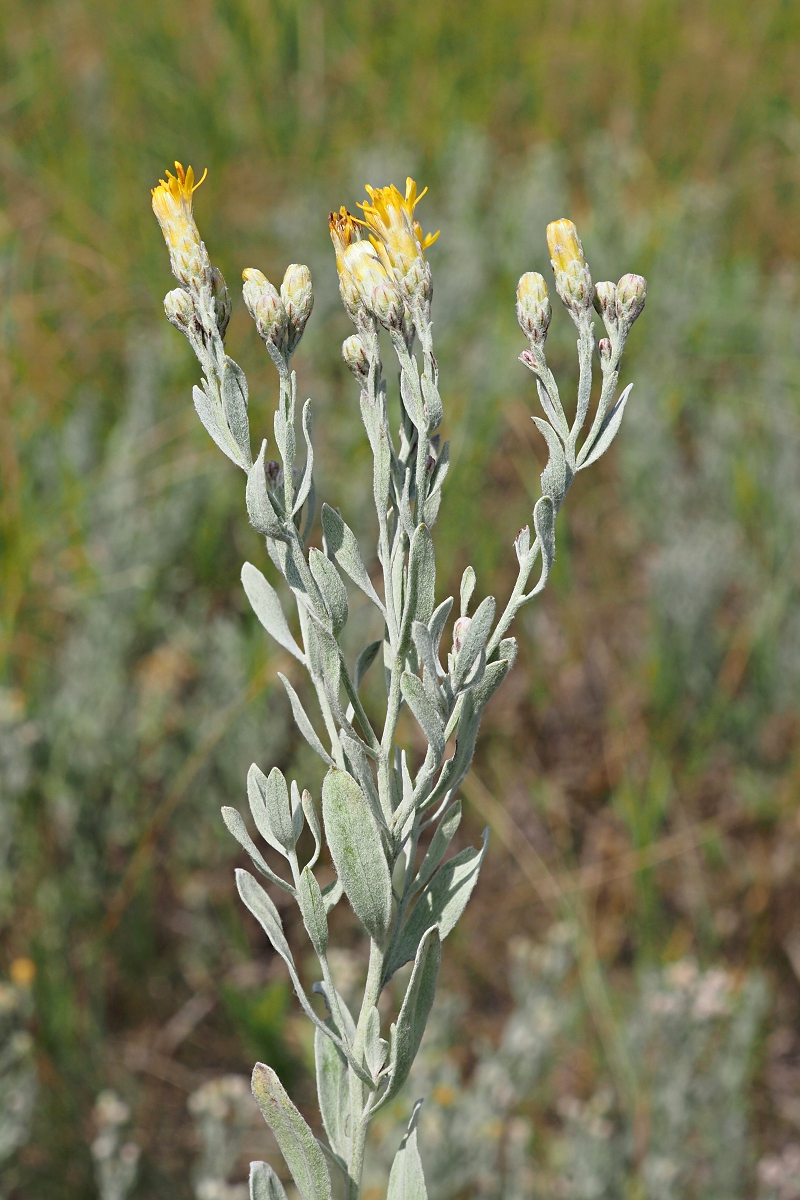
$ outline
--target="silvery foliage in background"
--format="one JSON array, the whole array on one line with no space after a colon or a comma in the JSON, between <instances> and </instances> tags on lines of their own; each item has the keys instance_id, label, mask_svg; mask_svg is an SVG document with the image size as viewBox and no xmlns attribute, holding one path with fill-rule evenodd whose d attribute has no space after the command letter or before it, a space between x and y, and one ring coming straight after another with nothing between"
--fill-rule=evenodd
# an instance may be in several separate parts
<instances>
[{"instance_id":1,"label":"silvery foliage in background","mask_svg":"<svg viewBox=\"0 0 800 1200\"><path fill-rule=\"evenodd\" d=\"M316 695L325 741L288 678L282 677L298 729L328 768L322 788L322 822L311 795L274 768L267 777L254 763L246 786L252 818L263 841L289 864L290 879L272 869L235 808L222 809L226 824L266 880L296 901L319 964L327 1018L319 1016L303 986L276 906L251 873L237 871L239 893L285 962L301 1006L314 1025L318 1096L328 1144L317 1139L269 1066L256 1064L252 1092L277 1140L303 1200L328 1200L332 1195L331 1167L352 1200L360 1194L367 1127L406 1083L433 1004L443 940L455 926L476 883L487 844L446 857L460 821L459 786L468 772L483 711L513 664L517 643L506 635L517 612L545 587L555 551L554 520L575 474L599 458L619 429L629 389L616 399L620 360L629 330L643 308L646 282L637 275L594 286L574 224L563 219L547 230L557 291L578 331L579 382L575 418L569 422L543 351L552 311L544 279L532 271L521 277L517 294L517 317L530 345L519 357L534 375L544 417L534 419L550 450L531 530L523 527L514 544L520 570L511 596L498 616L494 597L485 597L469 615L477 580L471 566L464 571L451 648L442 666L440 648L454 600L436 602L433 533L449 463L449 448L437 435L443 418L431 324L432 277L423 250L435 240L415 222L416 186L409 178L404 196L394 188L370 189L362 223L343 209L329 218L343 303L357 330L343 345L343 358L359 384L361 413L372 456L381 586L376 590L357 540L339 512L322 504L322 549L308 546L316 511L310 400L299 414L306 462L297 468L297 381L290 364L314 304L309 270L290 265L279 292L258 270L245 270L244 299L280 377L274 429L280 462L266 459L267 441L252 461L245 376L223 347L231 306L224 278L210 261L192 216L193 172L179 165L152 193L178 285L165 299L166 317L188 338L205 376L193 393L196 412L218 447L247 474L246 503L250 522L266 539L267 554L295 597L299 641L284 612L279 595L257 567L246 563L241 574L248 597L264 628L306 669ZM328 914L344 893L370 941L369 968L357 1019L339 994L328 960ZM384 636L365 645L351 670L339 642L351 610L345 578L362 591L379 614ZM391 1167L388 1196L416 1200L427 1194L417 1144L417 1105ZM393 438L380 356L379 329L387 331L400 371L400 430ZM359 698L362 679L380 658L386 687L385 716L377 731ZM377 1002L395 972L409 962L414 964L395 1022L383 1031ZM427 749L417 762L397 742L398 718L405 705L417 721ZM283 1197L283 1185L267 1163L253 1163L249 1185L253 1198ZM587 436L578 444L588 416L595 352L603 372L600 399ZM323 889L313 873L325 842L337 876ZM302 866L297 845L307 825L315 850ZM595 344L593 306L601 316L606 335Z\"/></svg>"},{"instance_id":2,"label":"silvery foliage in background","mask_svg":"<svg viewBox=\"0 0 800 1200\"><path fill-rule=\"evenodd\" d=\"M129 1106L112 1089L105 1089L97 1098L93 1115L98 1134L90 1147L95 1166L95 1171L99 1200L125 1200L135 1185L140 1154L139 1146L134 1142L126 1139L126 1127L130 1121L131 1114Z\"/></svg>"},{"instance_id":3,"label":"silvery foliage in background","mask_svg":"<svg viewBox=\"0 0 800 1200\"><path fill-rule=\"evenodd\" d=\"M18 1149L28 1141L37 1088L33 1039L25 1027L31 1016L30 978L14 981L12 965L12 981L0 984L0 1167L4 1167ZM0 1183L0 1196L6 1196L5 1183L5 1175Z\"/></svg>"},{"instance_id":4,"label":"silvery foliage in background","mask_svg":"<svg viewBox=\"0 0 800 1200\"><path fill-rule=\"evenodd\" d=\"M744 1200L752 1194L747 1092L766 1004L765 982L757 973L739 977L718 967L703 971L690 959L644 972L617 1025L622 1049L632 1070L637 1096L629 1107L619 1105L612 1080L602 1075L589 1098L562 1093L556 1105L560 1128L545 1139L537 1138L532 1113L552 1096L552 1071L565 1064L570 1046L587 1044L581 1025L588 1016L570 981L579 957L580 930L568 922L553 925L544 944L536 946L521 940L512 947L512 992L514 1007L497 1046L478 1048L478 1061L468 1080L452 1050L452 1017L459 1001L449 997L437 1008L398 1109L410 1110L415 1094L429 1095L419 1123L428 1155L427 1187L431 1200L449 1200L465 1194L478 1200L615 1200L622 1195L643 1194L650 1200L685 1200L698 1194L713 1200ZM376 1184L391 1157L400 1112L387 1114L375 1132L366 1178ZM778 1160L768 1160L759 1173L773 1179L781 1178ZM636 1133L636 1108L647 1120L644 1150Z\"/></svg>"},{"instance_id":5,"label":"silvery foliage in background","mask_svg":"<svg viewBox=\"0 0 800 1200\"><path fill-rule=\"evenodd\" d=\"M202 1146L201 1155L194 1172L193 1190L196 1200L247 1200L248 1188L246 1184L230 1183L229 1178L237 1163L244 1134L251 1125L254 1114L260 1120L246 1076L226 1075L211 1080L191 1094L188 1104Z\"/></svg>"}]
</instances>

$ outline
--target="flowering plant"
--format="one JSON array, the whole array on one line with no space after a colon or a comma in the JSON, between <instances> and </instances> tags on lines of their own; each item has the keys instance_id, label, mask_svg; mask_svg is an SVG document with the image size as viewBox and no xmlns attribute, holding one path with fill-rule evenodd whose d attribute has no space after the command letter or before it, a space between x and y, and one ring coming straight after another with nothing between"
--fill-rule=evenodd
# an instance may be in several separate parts
<instances>
[{"instance_id":1,"label":"flowering plant","mask_svg":"<svg viewBox=\"0 0 800 1200\"><path fill-rule=\"evenodd\" d=\"M615 399L624 342L645 302L646 283L639 275L594 286L574 224L560 219L546 230L557 291L578 331L579 379L575 417L570 424L543 350L552 313L545 280L535 272L521 276L516 315L530 346L519 357L534 375L544 417L533 417L550 451L532 521L515 539L519 576L501 613L487 595L470 614L477 576L466 567L445 665L440 651L453 607L452 596L436 604L433 531L449 466L448 446L437 434L444 417L432 332L432 274L425 253L438 235L424 235L414 213L421 195L410 178L404 194L394 187L370 188L358 220L343 207L329 218L342 299L356 330L343 344L343 358L359 385L361 415L372 453L380 579L376 587L355 535L337 510L321 505L321 548L311 544L316 518L310 400L299 414L306 462L297 469L297 378L290 364L314 305L310 272L302 265L289 265L279 291L256 269L244 270L244 300L279 375L279 396L273 428L280 461L266 460L267 442L251 457L247 379L223 346L232 307L224 278L211 263L193 216L194 173L177 165L151 194L179 286L165 296L166 317L188 338L204 374L193 394L196 412L218 447L245 472L249 522L265 537L268 556L296 599L296 627L292 630L277 592L258 567L245 563L241 579L253 609L268 633L309 672L325 733L321 735L290 681L282 676L296 725L327 767L319 810L312 795L274 767L268 776L253 764L246 786L252 819L260 837L288 867L288 877L272 867L235 808L223 808L224 821L265 881L296 901L323 977L313 988L324 999L325 1015L318 1013L300 978L277 908L265 887L248 871L237 870L238 892L286 964L300 1004L314 1025L317 1088L326 1141L317 1139L270 1066L256 1063L251 1086L303 1200L331 1200L333 1170L351 1200L358 1200L369 1121L402 1089L418 1050L435 995L443 941L456 925L477 881L487 842L446 857L462 816L458 791L469 769L483 712L513 665L518 646L508 631L519 610L543 590L554 560L556 516L574 476L604 454L620 426L630 387ZM369 964L360 1011L352 1014L336 987L329 960L328 914L345 895L369 940ZM416 1109L389 1174L388 1200L419 1200L427 1195L416 1138ZM363 647L351 669L340 641L350 612L346 578L378 611L384 635ZM380 353L380 330L387 333L400 370L400 427L393 438ZM378 1004L389 980L407 962L413 965L395 1021L385 1030ZM252 1200L285 1198L281 1180L267 1163L253 1163L249 1182ZM360 695L363 678L380 658L387 693L383 713L367 713ZM427 749L419 762L398 744L398 719L407 706L420 728ZM589 410L595 349L602 369L601 392L589 433L578 447ZM325 844L336 878L321 888L314 873ZM303 863L297 845L307 825L314 848ZM606 334L595 347L593 308L601 316Z\"/></svg>"}]
</instances>

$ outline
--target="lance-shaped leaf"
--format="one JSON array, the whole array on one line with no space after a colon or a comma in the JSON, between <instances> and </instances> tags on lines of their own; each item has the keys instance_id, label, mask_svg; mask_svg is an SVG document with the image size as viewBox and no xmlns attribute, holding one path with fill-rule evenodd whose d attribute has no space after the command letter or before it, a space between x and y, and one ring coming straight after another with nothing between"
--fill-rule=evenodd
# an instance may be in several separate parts
<instances>
[{"instance_id":1,"label":"lance-shaped leaf","mask_svg":"<svg viewBox=\"0 0 800 1200\"><path fill-rule=\"evenodd\" d=\"M323 760L329 765L333 765L333 760L322 744L292 685L284 675L279 672L279 676L287 693L295 722L298 728L308 743Z\"/></svg>"},{"instance_id":2,"label":"lance-shaped leaf","mask_svg":"<svg viewBox=\"0 0 800 1200\"><path fill-rule=\"evenodd\" d=\"M304 472L294 503L292 511L293 516L299 512L308 497L312 486L314 457L311 435L311 402L308 398L303 406L302 417L302 427L307 449L307 457Z\"/></svg>"},{"instance_id":3,"label":"lance-shaped leaf","mask_svg":"<svg viewBox=\"0 0 800 1200\"><path fill-rule=\"evenodd\" d=\"M267 778L256 764L252 764L248 772L247 781L247 791L252 815L261 836L275 849L286 856L295 847L296 839L292 818L288 788L284 777L276 766Z\"/></svg>"},{"instance_id":4,"label":"lance-shaped leaf","mask_svg":"<svg viewBox=\"0 0 800 1200\"><path fill-rule=\"evenodd\" d=\"M434 607L435 587L435 562L433 542L429 531L425 525L421 524L414 531L409 551L408 584L404 602L400 639L401 652L407 650L410 644L412 624L416 619L426 624L431 620Z\"/></svg>"},{"instance_id":5,"label":"lance-shaped leaf","mask_svg":"<svg viewBox=\"0 0 800 1200\"><path fill-rule=\"evenodd\" d=\"M421 1100L415 1106L407 1131L392 1164L386 1200L428 1200L422 1165L417 1143L417 1121Z\"/></svg>"},{"instance_id":6,"label":"lance-shaped leaf","mask_svg":"<svg viewBox=\"0 0 800 1200\"><path fill-rule=\"evenodd\" d=\"M540 478L543 493L551 498L557 511L561 504L572 479L572 474L568 465L561 442L556 432L548 422L536 417L531 418L546 440L549 452L549 461Z\"/></svg>"},{"instance_id":7,"label":"lance-shaped leaf","mask_svg":"<svg viewBox=\"0 0 800 1200\"><path fill-rule=\"evenodd\" d=\"M456 800L446 811L440 820L412 886L412 891L417 891L425 885L439 866L460 824L462 812L461 800Z\"/></svg>"},{"instance_id":8,"label":"lance-shaped leaf","mask_svg":"<svg viewBox=\"0 0 800 1200\"><path fill-rule=\"evenodd\" d=\"M453 597L448 597L434 611L428 624L431 636L431 640L434 654L438 655L442 634L453 604Z\"/></svg>"},{"instance_id":9,"label":"lance-shaped leaf","mask_svg":"<svg viewBox=\"0 0 800 1200\"><path fill-rule=\"evenodd\" d=\"M248 391L246 377L243 371L233 360L226 356L221 378L221 393L222 407L226 422L233 438L239 448L243 460L249 467L251 456L248 416L247 412L248 400Z\"/></svg>"},{"instance_id":10,"label":"lance-shaped leaf","mask_svg":"<svg viewBox=\"0 0 800 1200\"><path fill-rule=\"evenodd\" d=\"M266 1122L272 1130L303 1200L331 1200L332 1196L330 1178L323 1154L311 1130L288 1096L273 1069L257 1062L252 1075L252 1091Z\"/></svg>"},{"instance_id":11,"label":"lance-shaped leaf","mask_svg":"<svg viewBox=\"0 0 800 1200\"><path fill-rule=\"evenodd\" d=\"M297 898L304 924L317 956L323 958L327 951L328 941L328 932L327 919L324 901L319 885L311 870L306 866L300 875L297 891Z\"/></svg>"},{"instance_id":12,"label":"lance-shaped leaf","mask_svg":"<svg viewBox=\"0 0 800 1200\"><path fill-rule=\"evenodd\" d=\"M333 862L346 894L358 918L376 942L382 943L390 923L392 907L391 879L379 831L368 800L355 780L346 772L333 768L326 774L322 790L323 818L327 840Z\"/></svg>"},{"instance_id":13,"label":"lance-shaped leaf","mask_svg":"<svg viewBox=\"0 0 800 1200\"><path fill-rule=\"evenodd\" d=\"M290 631L278 594L262 573L248 561L242 567L241 577L245 592L258 620L275 641L305 665L305 657Z\"/></svg>"},{"instance_id":14,"label":"lance-shaped leaf","mask_svg":"<svg viewBox=\"0 0 800 1200\"><path fill-rule=\"evenodd\" d=\"M434 925L424 932L417 950L411 977L396 1023L392 1028L390 1043L389 1076L389 1085L376 1107L383 1106L397 1094L407 1079L422 1039L435 995L441 956L441 939L438 926Z\"/></svg>"},{"instance_id":15,"label":"lance-shaped leaf","mask_svg":"<svg viewBox=\"0 0 800 1200\"><path fill-rule=\"evenodd\" d=\"M348 601L346 589L334 564L317 548L312 547L309 552L309 566L323 598L331 615L333 633L337 637L347 621L349 613Z\"/></svg>"},{"instance_id":16,"label":"lance-shaped leaf","mask_svg":"<svg viewBox=\"0 0 800 1200\"><path fill-rule=\"evenodd\" d=\"M224 806L221 810L224 822L228 830L248 854L256 867L265 877L292 895L296 893L292 886L277 875L268 865L254 843L239 812L232 807Z\"/></svg>"},{"instance_id":17,"label":"lance-shaped leaf","mask_svg":"<svg viewBox=\"0 0 800 1200\"><path fill-rule=\"evenodd\" d=\"M383 640L376 640L365 647L358 656L355 666L353 678L354 687L358 690L362 681L375 659L383 644Z\"/></svg>"},{"instance_id":18,"label":"lance-shaped leaf","mask_svg":"<svg viewBox=\"0 0 800 1200\"><path fill-rule=\"evenodd\" d=\"M488 596L479 605L464 635L462 644L457 656L452 678L453 693L460 691L481 654L485 649L494 619L496 605L494 597Z\"/></svg>"},{"instance_id":19,"label":"lance-shaped leaf","mask_svg":"<svg viewBox=\"0 0 800 1200\"><path fill-rule=\"evenodd\" d=\"M463 572L460 588L460 608L461 616L468 616L469 604L476 585L476 575L473 566L467 566Z\"/></svg>"},{"instance_id":20,"label":"lance-shaped leaf","mask_svg":"<svg viewBox=\"0 0 800 1200\"><path fill-rule=\"evenodd\" d=\"M202 389L194 385L192 394L195 409L203 425L217 446L237 465L246 471L250 468L234 440L222 416L221 404L213 399L209 391L209 384L204 380Z\"/></svg>"},{"instance_id":21,"label":"lance-shaped leaf","mask_svg":"<svg viewBox=\"0 0 800 1200\"><path fill-rule=\"evenodd\" d=\"M539 580L532 592L528 594L528 599L538 594L544 589L554 561L555 553L555 520L556 510L553 501L547 496L542 496L536 503L533 513L534 525L542 556L542 568Z\"/></svg>"},{"instance_id":22,"label":"lance-shaped leaf","mask_svg":"<svg viewBox=\"0 0 800 1200\"><path fill-rule=\"evenodd\" d=\"M437 925L442 940L450 933L462 914L476 883L488 843L488 829L481 848L468 848L440 867L428 887L421 895L399 933L394 946L390 949L385 977L389 978L398 968L415 956L425 933L433 925Z\"/></svg>"},{"instance_id":23,"label":"lance-shaped leaf","mask_svg":"<svg viewBox=\"0 0 800 1200\"><path fill-rule=\"evenodd\" d=\"M317 1029L314 1042L317 1094L324 1128L334 1152L347 1162L351 1144L348 1132L350 1114L348 1069L345 1057L330 1039Z\"/></svg>"},{"instance_id":24,"label":"lance-shaped leaf","mask_svg":"<svg viewBox=\"0 0 800 1200\"><path fill-rule=\"evenodd\" d=\"M313 837L315 845L314 853L308 864L308 868L313 868L320 856L322 840L319 819L311 794L307 790L303 790L301 797L301 805L305 818Z\"/></svg>"},{"instance_id":25,"label":"lance-shaped leaf","mask_svg":"<svg viewBox=\"0 0 800 1200\"><path fill-rule=\"evenodd\" d=\"M265 468L266 440L264 440L257 460L248 471L246 490L246 504L250 521L256 530L266 536L283 540L285 536L281 523L269 497Z\"/></svg>"},{"instance_id":26,"label":"lance-shaped leaf","mask_svg":"<svg viewBox=\"0 0 800 1200\"><path fill-rule=\"evenodd\" d=\"M418 676L405 672L401 678L401 693L423 731L437 762L441 759L445 748L444 726L438 711L427 695L422 681Z\"/></svg>"},{"instance_id":27,"label":"lance-shaped leaf","mask_svg":"<svg viewBox=\"0 0 800 1200\"><path fill-rule=\"evenodd\" d=\"M286 1193L280 1180L271 1166L264 1162L251 1162L249 1178L249 1200L287 1200Z\"/></svg>"},{"instance_id":28,"label":"lance-shaped leaf","mask_svg":"<svg viewBox=\"0 0 800 1200\"><path fill-rule=\"evenodd\" d=\"M593 464L609 448L619 429L633 384L629 384L625 389L610 412L606 416L595 440L587 446L583 447L578 457L578 469L583 469Z\"/></svg>"},{"instance_id":29,"label":"lance-shaped leaf","mask_svg":"<svg viewBox=\"0 0 800 1200\"><path fill-rule=\"evenodd\" d=\"M377 606L385 615L385 609L372 584L362 559L356 538L339 513L324 503L322 510L322 523L327 549L341 568L351 579Z\"/></svg>"}]
</instances>

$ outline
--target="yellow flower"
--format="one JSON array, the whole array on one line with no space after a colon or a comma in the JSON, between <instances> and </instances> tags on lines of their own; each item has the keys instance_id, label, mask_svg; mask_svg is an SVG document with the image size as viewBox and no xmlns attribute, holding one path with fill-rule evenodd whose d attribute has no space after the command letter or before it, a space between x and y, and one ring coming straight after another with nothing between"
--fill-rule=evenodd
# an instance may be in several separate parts
<instances>
[{"instance_id":1,"label":"yellow flower","mask_svg":"<svg viewBox=\"0 0 800 1200\"><path fill-rule=\"evenodd\" d=\"M564 303L573 313L588 309L593 305L594 291L588 266L576 227L573 222L567 219L561 219L547 225L547 240L558 293Z\"/></svg>"},{"instance_id":2,"label":"yellow flower","mask_svg":"<svg viewBox=\"0 0 800 1200\"><path fill-rule=\"evenodd\" d=\"M196 288L207 281L210 264L192 213L192 194L206 178L206 171L198 183L194 183L194 173L191 165L186 171L177 160L175 164L176 175L166 171L166 180L160 180L158 186L152 190L152 206L159 223L169 251L172 271L177 280L185 286Z\"/></svg>"},{"instance_id":3,"label":"yellow flower","mask_svg":"<svg viewBox=\"0 0 800 1200\"><path fill-rule=\"evenodd\" d=\"M348 293L353 292L372 315L388 328L397 330L402 326L404 306L393 277L387 270L378 253L369 240L353 241L343 252L340 276L343 298L347 287Z\"/></svg>"},{"instance_id":4,"label":"yellow flower","mask_svg":"<svg viewBox=\"0 0 800 1200\"><path fill-rule=\"evenodd\" d=\"M369 234L370 239L388 270L394 273L400 282L404 281L427 249L439 237L439 232L425 235L414 215L415 208L427 191L426 187L418 196L416 182L409 177L406 182L405 196L393 185L376 189L366 184L369 202L359 205L365 214L363 223Z\"/></svg>"}]
</instances>

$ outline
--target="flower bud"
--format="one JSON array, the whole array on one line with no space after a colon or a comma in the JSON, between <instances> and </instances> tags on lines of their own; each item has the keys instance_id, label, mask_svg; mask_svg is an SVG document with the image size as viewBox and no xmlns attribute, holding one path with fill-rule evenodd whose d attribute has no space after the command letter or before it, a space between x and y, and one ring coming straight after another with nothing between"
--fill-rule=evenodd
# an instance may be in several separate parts
<instances>
[{"instance_id":1,"label":"flower bud","mask_svg":"<svg viewBox=\"0 0 800 1200\"><path fill-rule=\"evenodd\" d=\"M612 342L607 338L601 338L598 343L598 352L602 363L609 360L612 352Z\"/></svg>"},{"instance_id":2,"label":"flower bud","mask_svg":"<svg viewBox=\"0 0 800 1200\"><path fill-rule=\"evenodd\" d=\"M647 289L647 281L642 277L635 274L626 274L618 282L616 292L616 310L619 321L628 330L642 312L645 304Z\"/></svg>"},{"instance_id":3,"label":"flower bud","mask_svg":"<svg viewBox=\"0 0 800 1200\"><path fill-rule=\"evenodd\" d=\"M288 320L286 311L278 291L274 287L258 269L248 268L243 273L243 295L245 303L262 339L282 349L286 338Z\"/></svg>"},{"instance_id":4,"label":"flower bud","mask_svg":"<svg viewBox=\"0 0 800 1200\"><path fill-rule=\"evenodd\" d=\"M611 282L604 281L596 284L594 291L594 308L603 319L606 324L610 321L612 325L616 325L616 285Z\"/></svg>"},{"instance_id":5,"label":"flower bud","mask_svg":"<svg viewBox=\"0 0 800 1200\"><path fill-rule=\"evenodd\" d=\"M168 321L187 336L195 315L193 301L188 291L183 288L175 288L166 294L164 301L164 310Z\"/></svg>"},{"instance_id":6,"label":"flower bud","mask_svg":"<svg viewBox=\"0 0 800 1200\"><path fill-rule=\"evenodd\" d=\"M558 294L569 311L576 315L592 306L594 294L591 277L576 227L571 220L561 219L549 224L547 228L547 240Z\"/></svg>"},{"instance_id":7,"label":"flower bud","mask_svg":"<svg viewBox=\"0 0 800 1200\"><path fill-rule=\"evenodd\" d=\"M538 272L527 272L519 279L516 308L518 322L523 332L534 341L544 343L552 316L552 311L545 279Z\"/></svg>"},{"instance_id":8,"label":"flower bud","mask_svg":"<svg viewBox=\"0 0 800 1200\"><path fill-rule=\"evenodd\" d=\"M232 308L230 297L225 280L220 270L216 266L211 266L210 270L212 294L215 302L215 315L220 337L224 339L231 316Z\"/></svg>"},{"instance_id":9,"label":"flower bud","mask_svg":"<svg viewBox=\"0 0 800 1200\"><path fill-rule=\"evenodd\" d=\"M342 344L342 356L345 364L360 384L366 383L369 373L369 361L362 340L358 335L354 334L347 338Z\"/></svg>"},{"instance_id":10,"label":"flower bud","mask_svg":"<svg viewBox=\"0 0 800 1200\"><path fill-rule=\"evenodd\" d=\"M453 647L456 654L460 652L464 639L471 624L471 618L465 616L461 616L454 622L453 637Z\"/></svg>"},{"instance_id":11,"label":"flower bud","mask_svg":"<svg viewBox=\"0 0 800 1200\"><path fill-rule=\"evenodd\" d=\"M287 315L288 326L287 331L287 351L291 354L299 343L312 310L314 301L312 286L311 273L306 265L292 264L286 270L280 291L281 299Z\"/></svg>"},{"instance_id":12,"label":"flower bud","mask_svg":"<svg viewBox=\"0 0 800 1200\"><path fill-rule=\"evenodd\" d=\"M397 287L389 275L377 252L370 242L362 240L350 244L344 252L341 275L349 279L357 291L360 303L387 329L398 330L403 326L404 304Z\"/></svg>"}]
</instances>

